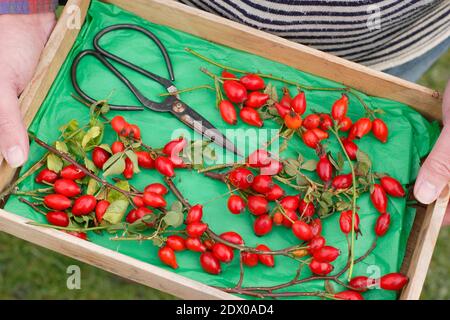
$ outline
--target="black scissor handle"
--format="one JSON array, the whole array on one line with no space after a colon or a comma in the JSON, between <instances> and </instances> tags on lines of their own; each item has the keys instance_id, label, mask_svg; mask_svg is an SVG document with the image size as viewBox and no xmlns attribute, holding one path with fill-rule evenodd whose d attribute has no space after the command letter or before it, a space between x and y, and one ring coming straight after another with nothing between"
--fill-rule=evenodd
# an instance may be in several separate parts
<instances>
[{"instance_id":1,"label":"black scissor handle","mask_svg":"<svg viewBox=\"0 0 450 320\"><path fill-rule=\"evenodd\" d=\"M72 64L71 73L71 78L73 86L76 92L83 98L91 103L95 103L97 100L93 99L82 90L79 85L77 79L77 69L80 62L84 57L89 55L93 56L97 59L109 70L127 86L133 93L142 104L150 109L157 111L162 111L159 103L152 101L148 99L124 76L120 72L100 53L94 50L84 50L79 53L75 58ZM138 111L145 109L141 106L128 106L114 105L110 104L110 108L114 110L119 110Z\"/></svg>"},{"instance_id":2,"label":"black scissor handle","mask_svg":"<svg viewBox=\"0 0 450 320\"><path fill-rule=\"evenodd\" d=\"M95 49L106 57L119 63L154 80L163 85L166 89L172 86L172 83L175 79L173 68L170 58L167 51L165 47L159 39L153 33L146 29L136 25L130 24L117 24L105 28L98 33L94 38L93 45ZM142 33L152 40L157 45L161 52L165 61L171 81L167 79L141 68L130 62L125 60L102 48L99 43L101 38L105 35L113 31L118 30L124 30L129 29L137 31Z\"/></svg>"}]
</instances>

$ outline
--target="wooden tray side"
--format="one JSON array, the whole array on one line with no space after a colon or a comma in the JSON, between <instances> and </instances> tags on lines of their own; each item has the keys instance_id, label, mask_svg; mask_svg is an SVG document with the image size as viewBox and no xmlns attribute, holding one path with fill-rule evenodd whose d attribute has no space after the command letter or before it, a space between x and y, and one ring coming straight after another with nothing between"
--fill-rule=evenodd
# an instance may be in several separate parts
<instances>
[{"instance_id":1,"label":"wooden tray side","mask_svg":"<svg viewBox=\"0 0 450 320\"><path fill-rule=\"evenodd\" d=\"M121 7L143 18L155 23L169 26L217 43L252 53L331 80L347 85L371 95L392 99L409 105L420 112L428 118L442 120L441 105L442 97L439 92L424 87L323 52L229 20L188 6L171 0L103 0L103 2L111 3Z\"/></svg>"},{"instance_id":2,"label":"wooden tray side","mask_svg":"<svg viewBox=\"0 0 450 320\"><path fill-rule=\"evenodd\" d=\"M408 264L406 273L410 280L407 286L402 292L400 299L405 300L418 300L420 296L426 277L436 243L442 224L447 207L449 203L450 193L450 183L441 194L435 203L428 206L425 213L419 212L416 214L424 214L424 216L415 218L423 220L420 225L414 226L420 230L413 230L407 244L414 243L414 250L410 259L407 263Z\"/></svg>"},{"instance_id":3,"label":"wooden tray side","mask_svg":"<svg viewBox=\"0 0 450 320\"><path fill-rule=\"evenodd\" d=\"M26 127L29 127L38 110L43 102L67 55L71 49L80 29L76 28L69 28L68 26L72 25L74 20L79 18L81 25L84 21L90 0L70 0L63 11L43 51L34 75L31 81L20 96L20 107ZM4 160L0 167L0 192L13 180L16 169L10 168Z\"/></svg>"},{"instance_id":4,"label":"wooden tray side","mask_svg":"<svg viewBox=\"0 0 450 320\"><path fill-rule=\"evenodd\" d=\"M372 95L388 98L406 103L431 119L441 119L440 96L434 91L336 57L230 21L202 11L194 9L173 1L159 0L107 0L107 2L117 5L155 23L166 25L218 43L259 55L326 78L340 82ZM27 225L27 219L0 209L0 229L15 236L95 266L137 282L172 294L182 298L197 299L237 299L237 297L195 281L86 241L81 240L60 231ZM79 29L69 29L68 24L73 17L67 10L73 6L80 8L82 23L84 19L91 0L69 0L67 5L45 49L33 80L21 96L21 108L28 127L43 101L78 34ZM408 243L408 253L403 268L411 279L409 284L401 294L401 299L418 299L420 294L448 201L449 195L448 189L434 205L428 207L423 217L417 219L411 236ZM9 184L15 171L4 164L0 167L0 191Z\"/></svg>"},{"instance_id":5,"label":"wooden tray side","mask_svg":"<svg viewBox=\"0 0 450 320\"><path fill-rule=\"evenodd\" d=\"M190 299L240 299L237 297L229 294L222 291L174 273L119 253L114 251L50 228L37 227L27 224L30 220L0 209L0 230L22 239L92 265L128 279L145 285L174 295L181 298Z\"/></svg>"}]
</instances>

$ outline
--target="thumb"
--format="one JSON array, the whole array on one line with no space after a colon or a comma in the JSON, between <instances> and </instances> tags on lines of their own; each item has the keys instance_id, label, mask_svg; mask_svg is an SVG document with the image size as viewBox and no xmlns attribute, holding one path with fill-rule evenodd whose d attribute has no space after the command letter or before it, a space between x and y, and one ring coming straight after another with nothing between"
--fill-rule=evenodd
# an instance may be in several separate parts
<instances>
[{"instance_id":1,"label":"thumb","mask_svg":"<svg viewBox=\"0 0 450 320\"><path fill-rule=\"evenodd\" d=\"M0 82L0 90L1 94L0 99L0 152L11 167L15 168L21 166L26 160L28 156L29 145L26 128L23 123L18 101L17 92L13 87L4 83L2 86ZM0 163L2 162L0 157Z\"/></svg>"},{"instance_id":2,"label":"thumb","mask_svg":"<svg viewBox=\"0 0 450 320\"><path fill-rule=\"evenodd\" d=\"M444 127L433 149L425 161L419 173L414 189L414 193L417 200L425 204L429 204L438 198L439 195L450 180L450 81L444 93L443 106Z\"/></svg>"}]
</instances>

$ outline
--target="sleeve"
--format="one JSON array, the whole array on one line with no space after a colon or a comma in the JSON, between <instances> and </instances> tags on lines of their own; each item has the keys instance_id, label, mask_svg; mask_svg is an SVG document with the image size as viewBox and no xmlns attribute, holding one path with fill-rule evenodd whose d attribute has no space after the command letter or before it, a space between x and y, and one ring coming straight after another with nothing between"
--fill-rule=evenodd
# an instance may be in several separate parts
<instances>
[{"instance_id":1,"label":"sleeve","mask_svg":"<svg viewBox=\"0 0 450 320\"><path fill-rule=\"evenodd\" d=\"M55 10L58 4L58 0L0 0L0 14L27 14L40 13L51 12Z\"/></svg>"}]
</instances>

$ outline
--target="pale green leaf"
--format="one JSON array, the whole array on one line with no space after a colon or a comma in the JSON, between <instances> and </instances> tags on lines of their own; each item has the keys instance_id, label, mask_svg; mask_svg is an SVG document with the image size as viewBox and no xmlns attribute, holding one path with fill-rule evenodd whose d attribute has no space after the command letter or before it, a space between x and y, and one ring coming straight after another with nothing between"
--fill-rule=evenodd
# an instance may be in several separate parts
<instances>
[{"instance_id":1,"label":"pale green leaf","mask_svg":"<svg viewBox=\"0 0 450 320\"><path fill-rule=\"evenodd\" d=\"M61 158L54 154L49 154L47 157L47 168L55 172L60 172L63 166L63 162L61 159Z\"/></svg>"},{"instance_id":2,"label":"pale green leaf","mask_svg":"<svg viewBox=\"0 0 450 320\"><path fill-rule=\"evenodd\" d=\"M98 126L93 126L87 131L82 140L81 144L83 148L86 148L87 144L97 137L100 136L101 132L101 128Z\"/></svg>"},{"instance_id":3,"label":"pale green leaf","mask_svg":"<svg viewBox=\"0 0 450 320\"><path fill-rule=\"evenodd\" d=\"M103 217L103 220L108 222L112 224L117 224L122 221L123 218L127 210L129 203L127 200L117 200L113 202L112 202L108 208L107 209Z\"/></svg>"},{"instance_id":4,"label":"pale green leaf","mask_svg":"<svg viewBox=\"0 0 450 320\"><path fill-rule=\"evenodd\" d=\"M129 150L125 152L126 155L130 160L133 164L133 171L134 173L138 173L140 172L139 168L138 161L136 153L131 150Z\"/></svg>"},{"instance_id":5,"label":"pale green leaf","mask_svg":"<svg viewBox=\"0 0 450 320\"><path fill-rule=\"evenodd\" d=\"M181 226L181 225L183 222L184 216L182 212L172 211L168 211L164 217L163 218L164 221L167 225L175 227L175 228Z\"/></svg>"}]
</instances>

